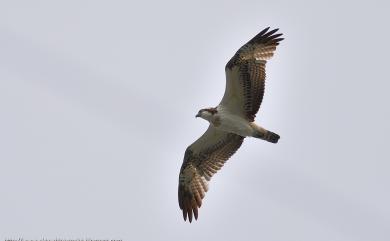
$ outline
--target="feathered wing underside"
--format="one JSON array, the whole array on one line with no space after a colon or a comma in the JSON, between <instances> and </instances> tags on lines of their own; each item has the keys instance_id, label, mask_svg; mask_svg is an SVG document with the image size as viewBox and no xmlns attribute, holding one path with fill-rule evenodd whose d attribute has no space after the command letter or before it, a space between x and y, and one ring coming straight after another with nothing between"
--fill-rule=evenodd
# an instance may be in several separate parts
<instances>
[{"instance_id":1,"label":"feathered wing underside","mask_svg":"<svg viewBox=\"0 0 390 241\"><path fill-rule=\"evenodd\" d=\"M239 49L226 65L225 69L226 75L226 87L224 96L220 104L228 109L233 113L245 117L248 121L253 122L256 115L260 107L263 98L266 74L265 73L265 69L266 61L272 57L276 48L276 47L283 38L278 38L283 34L275 34L279 29L275 29L269 32L267 27Z\"/></svg>"},{"instance_id":2,"label":"feathered wing underside","mask_svg":"<svg viewBox=\"0 0 390 241\"><path fill-rule=\"evenodd\" d=\"M185 221L188 218L191 223L193 216L198 219L198 209L201 205L204 197L208 189L208 182L211 178L238 149L242 144L244 137L234 134L221 131L210 125L206 132L196 141L186 149L182 166L180 171L178 193L179 205L183 212L183 217Z\"/></svg>"}]
</instances>

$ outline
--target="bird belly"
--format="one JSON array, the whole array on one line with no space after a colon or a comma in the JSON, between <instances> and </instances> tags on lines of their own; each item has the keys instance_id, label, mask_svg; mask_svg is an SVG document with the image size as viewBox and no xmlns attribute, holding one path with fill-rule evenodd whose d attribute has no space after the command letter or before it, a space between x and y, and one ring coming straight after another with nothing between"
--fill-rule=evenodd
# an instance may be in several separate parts
<instances>
[{"instance_id":1,"label":"bird belly","mask_svg":"<svg viewBox=\"0 0 390 241\"><path fill-rule=\"evenodd\" d=\"M253 130L248 121L238 116L237 116L230 114L222 114L219 116L220 120L220 125L217 126L217 128L230 133L234 133L241 136L252 136L253 132Z\"/></svg>"}]
</instances>

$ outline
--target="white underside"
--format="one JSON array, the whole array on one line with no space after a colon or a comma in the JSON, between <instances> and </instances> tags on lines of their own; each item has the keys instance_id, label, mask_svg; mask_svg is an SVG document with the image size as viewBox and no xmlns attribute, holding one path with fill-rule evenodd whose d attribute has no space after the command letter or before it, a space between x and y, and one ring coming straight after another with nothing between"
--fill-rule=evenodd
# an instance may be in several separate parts
<instances>
[{"instance_id":1,"label":"white underside","mask_svg":"<svg viewBox=\"0 0 390 241\"><path fill-rule=\"evenodd\" d=\"M215 114L220 118L220 125L216 126L217 129L220 129L224 131L247 137L248 136L252 136L254 132L254 131L253 127L254 123L251 123L242 117L237 115L232 114L224 109L221 105L217 107L219 113Z\"/></svg>"}]
</instances>

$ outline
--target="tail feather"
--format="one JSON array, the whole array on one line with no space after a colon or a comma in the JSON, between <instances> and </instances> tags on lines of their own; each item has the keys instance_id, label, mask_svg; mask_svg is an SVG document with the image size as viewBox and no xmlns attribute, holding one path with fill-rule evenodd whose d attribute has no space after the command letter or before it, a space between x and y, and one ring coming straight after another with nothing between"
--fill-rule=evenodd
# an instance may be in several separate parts
<instances>
[{"instance_id":1,"label":"tail feather","mask_svg":"<svg viewBox=\"0 0 390 241\"><path fill-rule=\"evenodd\" d=\"M265 140L272 143L277 143L280 137L279 135L273 132L269 131L267 131L265 135L264 140Z\"/></svg>"},{"instance_id":2,"label":"tail feather","mask_svg":"<svg viewBox=\"0 0 390 241\"><path fill-rule=\"evenodd\" d=\"M280 138L281 137L277 134L273 132L266 130L265 134L257 130L253 136L254 137L265 140L266 141L273 143L277 143Z\"/></svg>"}]
</instances>

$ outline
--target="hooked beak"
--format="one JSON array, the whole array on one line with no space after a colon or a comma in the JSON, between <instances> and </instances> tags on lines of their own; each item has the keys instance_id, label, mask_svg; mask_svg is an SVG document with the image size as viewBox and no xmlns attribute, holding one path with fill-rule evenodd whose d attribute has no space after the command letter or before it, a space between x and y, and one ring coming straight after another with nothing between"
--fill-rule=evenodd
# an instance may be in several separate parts
<instances>
[{"instance_id":1,"label":"hooked beak","mask_svg":"<svg viewBox=\"0 0 390 241\"><path fill-rule=\"evenodd\" d=\"M195 117L200 117L201 116L199 112L198 115L197 113Z\"/></svg>"}]
</instances>

